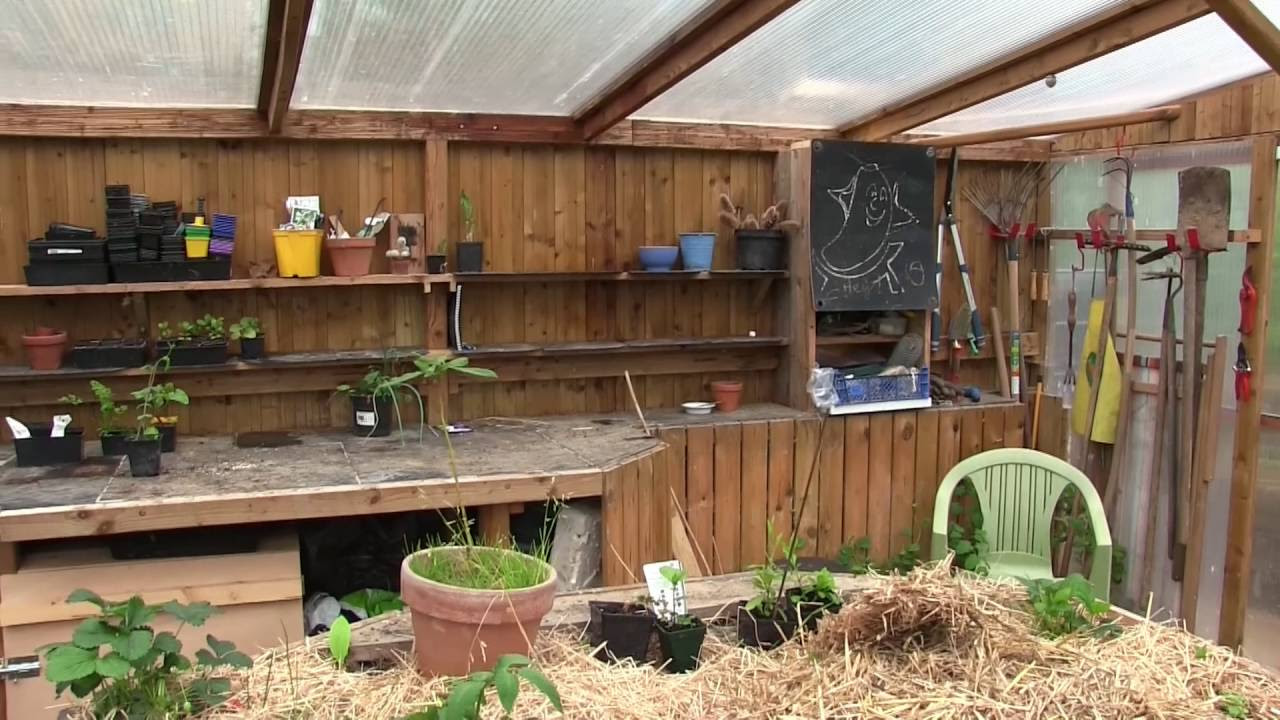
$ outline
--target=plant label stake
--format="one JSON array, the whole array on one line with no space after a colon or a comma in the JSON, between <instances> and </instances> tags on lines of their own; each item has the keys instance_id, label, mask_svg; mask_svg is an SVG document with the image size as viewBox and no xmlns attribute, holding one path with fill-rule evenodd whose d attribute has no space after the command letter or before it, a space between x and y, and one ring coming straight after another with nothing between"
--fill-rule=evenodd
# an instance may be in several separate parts
<instances>
[{"instance_id":1,"label":"plant label stake","mask_svg":"<svg viewBox=\"0 0 1280 720\"><path fill-rule=\"evenodd\" d=\"M10 428L13 439L29 439L31 436L29 429L23 423L12 417L6 416L6 421Z\"/></svg>"},{"instance_id":2,"label":"plant label stake","mask_svg":"<svg viewBox=\"0 0 1280 720\"><path fill-rule=\"evenodd\" d=\"M667 618L687 613L686 590L685 582L681 581L677 587L673 587L671 583L662 575L662 568L672 568L683 572L683 567L679 560L670 560L661 562L644 564L642 569L649 595L653 600L654 607L660 609Z\"/></svg>"}]
</instances>

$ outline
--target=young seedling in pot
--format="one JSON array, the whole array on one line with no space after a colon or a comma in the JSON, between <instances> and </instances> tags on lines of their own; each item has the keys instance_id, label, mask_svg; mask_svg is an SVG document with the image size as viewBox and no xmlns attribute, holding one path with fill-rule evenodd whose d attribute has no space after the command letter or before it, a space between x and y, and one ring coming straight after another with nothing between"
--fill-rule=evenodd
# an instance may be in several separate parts
<instances>
[{"instance_id":1,"label":"young seedling in pot","mask_svg":"<svg viewBox=\"0 0 1280 720\"><path fill-rule=\"evenodd\" d=\"M667 670L678 673L691 671L697 666L701 648L706 634L706 626L701 619L685 611L677 612L676 598L684 596L684 583L688 573L681 568L668 566L660 568L659 572L670 588L671 607L667 607L667 603L658 601L655 608L660 646Z\"/></svg>"},{"instance_id":2,"label":"young seedling in pot","mask_svg":"<svg viewBox=\"0 0 1280 720\"><path fill-rule=\"evenodd\" d=\"M110 388L97 380L90 380L91 391L98 405L99 419L99 436L102 442L104 456L123 454L123 444L117 449L115 443L124 439L129 433L123 422L123 417L128 411L128 406L122 403L117 403ZM74 406L84 405L88 402L73 393L60 398L60 401Z\"/></svg>"}]
</instances>

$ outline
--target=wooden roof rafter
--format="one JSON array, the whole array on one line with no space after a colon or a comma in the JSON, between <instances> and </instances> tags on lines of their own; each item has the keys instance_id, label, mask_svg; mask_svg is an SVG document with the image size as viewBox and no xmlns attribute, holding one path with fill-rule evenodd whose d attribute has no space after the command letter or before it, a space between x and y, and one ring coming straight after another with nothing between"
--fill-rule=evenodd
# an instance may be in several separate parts
<instances>
[{"instance_id":1,"label":"wooden roof rafter","mask_svg":"<svg viewBox=\"0 0 1280 720\"><path fill-rule=\"evenodd\" d=\"M271 0L269 7L262 73L257 108L258 113L265 122L268 133L277 134L283 127L295 86L304 43L311 16L314 0Z\"/></svg>"},{"instance_id":2,"label":"wooden roof rafter","mask_svg":"<svg viewBox=\"0 0 1280 720\"><path fill-rule=\"evenodd\" d=\"M582 135L587 140L595 139L680 81L708 63L797 3L800 0L717 0L620 78L613 86L575 116Z\"/></svg>"},{"instance_id":3,"label":"wooden roof rafter","mask_svg":"<svg viewBox=\"0 0 1280 720\"><path fill-rule=\"evenodd\" d=\"M1209 7L1274 70L1280 73L1280 31L1251 0L1207 0Z\"/></svg>"},{"instance_id":4,"label":"wooden roof rafter","mask_svg":"<svg viewBox=\"0 0 1280 720\"><path fill-rule=\"evenodd\" d=\"M1208 14L1211 10L1204 0L1131 0L1125 4L1098 14L1083 22L955 79L932 91L890 107L873 117L856 121L838 128L843 137L860 140L881 140L977 104L1132 44Z\"/></svg>"}]
</instances>

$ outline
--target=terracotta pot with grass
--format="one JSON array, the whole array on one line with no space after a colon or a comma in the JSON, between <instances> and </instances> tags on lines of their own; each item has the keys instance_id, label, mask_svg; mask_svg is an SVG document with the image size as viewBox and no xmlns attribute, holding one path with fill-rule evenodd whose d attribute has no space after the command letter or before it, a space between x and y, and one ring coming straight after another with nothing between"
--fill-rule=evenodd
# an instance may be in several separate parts
<instances>
[{"instance_id":1,"label":"terracotta pot with grass","mask_svg":"<svg viewBox=\"0 0 1280 720\"><path fill-rule=\"evenodd\" d=\"M415 643L415 653L419 670L426 676L463 676L473 672L491 670L499 657L505 654L529 655L543 618L552 607L556 588L556 573L548 563L527 554L501 548L454 545L424 549L406 556L401 567L401 596L411 612Z\"/></svg>"}]
</instances>

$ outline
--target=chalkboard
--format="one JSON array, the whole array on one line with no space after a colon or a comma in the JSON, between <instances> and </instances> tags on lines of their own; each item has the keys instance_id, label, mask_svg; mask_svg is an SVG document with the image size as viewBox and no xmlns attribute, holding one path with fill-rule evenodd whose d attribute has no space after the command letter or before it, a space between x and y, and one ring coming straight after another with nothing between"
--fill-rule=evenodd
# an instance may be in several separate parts
<instances>
[{"instance_id":1,"label":"chalkboard","mask_svg":"<svg viewBox=\"0 0 1280 720\"><path fill-rule=\"evenodd\" d=\"M812 142L810 218L813 298L816 311L932 309L938 303L935 275L936 227L933 222L934 205L935 153L929 146L821 140Z\"/></svg>"}]
</instances>

